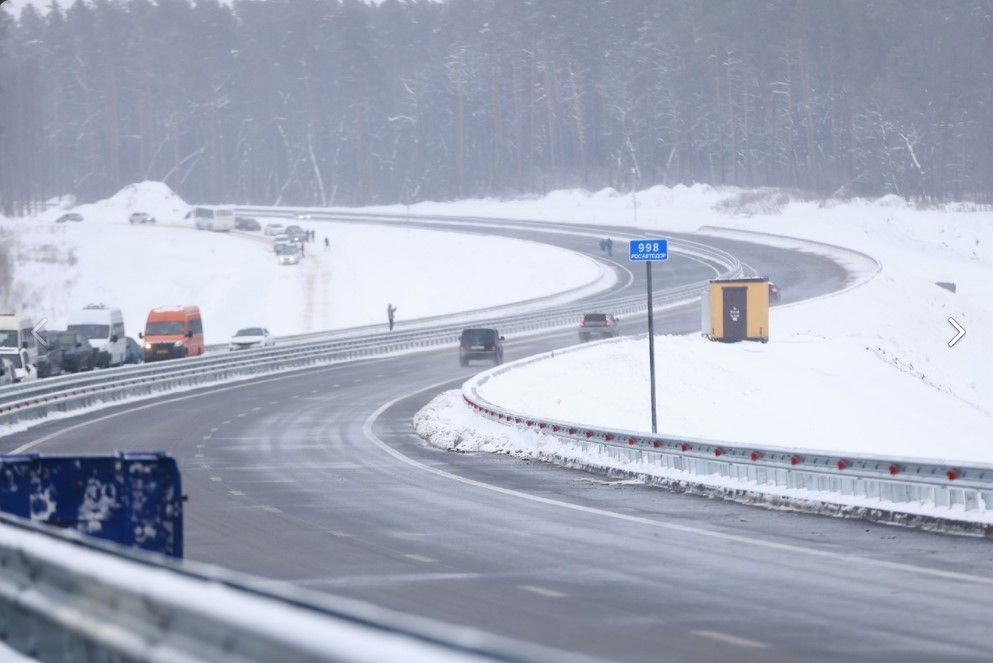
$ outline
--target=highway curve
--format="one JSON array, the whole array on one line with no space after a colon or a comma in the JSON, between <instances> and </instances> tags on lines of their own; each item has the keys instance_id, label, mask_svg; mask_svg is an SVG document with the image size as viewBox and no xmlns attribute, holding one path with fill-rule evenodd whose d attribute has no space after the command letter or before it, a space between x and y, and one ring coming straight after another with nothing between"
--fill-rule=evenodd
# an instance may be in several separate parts
<instances>
[{"instance_id":1,"label":"highway curve","mask_svg":"<svg viewBox=\"0 0 993 663\"><path fill-rule=\"evenodd\" d=\"M501 456L451 454L428 447L411 433L411 416L441 390L456 388L480 366L459 367L455 347L348 363L206 388L42 425L0 441L6 451L36 440L36 451L86 453L119 450L166 450L179 460L187 494L186 557L253 574L263 583L290 583L554 647L620 661L986 661L993 657L993 636L987 617L993 609L993 550L989 542L823 517L773 511L611 480L577 471ZM785 302L839 289L848 277L838 266L818 256L724 240L695 238L731 252L781 285ZM575 329L507 339L507 361L576 343ZM589 236L545 235L517 227L503 232L556 243L605 259ZM699 264L674 259L659 275L657 289L706 277ZM696 306L656 316L658 332L693 332L700 316ZM644 324L624 319L625 334L644 333ZM582 228L583 233L617 234L618 230ZM627 287L645 289L639 277ZM628 267L615 252L617 269Z\"/></svg>"}]
</instances>

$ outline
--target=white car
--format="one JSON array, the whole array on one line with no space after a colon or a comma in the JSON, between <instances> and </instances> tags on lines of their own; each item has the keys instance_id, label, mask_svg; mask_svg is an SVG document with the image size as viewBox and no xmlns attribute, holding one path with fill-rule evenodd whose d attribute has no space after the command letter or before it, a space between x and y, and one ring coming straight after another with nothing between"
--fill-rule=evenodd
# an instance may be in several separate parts
<instances>
[{"instance_id":1,"label":"white car","mask_svg":"<svg viewBox=\"0 0 993 663\"><path fill-rule=\"evenodd\" d=\"M273 223L265 224L264 231L265 236L277 236L284 233L285 229L284 224Z\"/></svg>"},{"instance_id":2,"label":"white car","mask_svg":"<svg viewBox=\"0 0 993 663\"><path fill-rule=\"evenodd\" d=\"M26 350L22 350L8 349L0 354L0 361L10 365L13 378L13 382L31 381L37 378L37 370L28 361L28 355Z\"/></svg>"},{"instance_id":3,"label":"white car","mask_svg":"<svg viewBox=\"0 0 993 663\"><path fill-rule=\"evenodd\" d=\"M260 327L240 328L230 341L229 346L230 351L240 350L253 348L270 347L275 346L275 340L267 329Z\"/></svg>"},{"instance_id":4,"label":"white car","mask_svg":"<svg viewBox=\"0 0 993 663\"><path fill-rule=\"evenodd\" d=\"M291 238L285 234L281 234L277 235L273 238L273 246L274 252L278 254L280 251L280 247L287 245L291 243Z\"/></svg>"},{"instance_id":5,"label":"white car","mask_svg":"<svg viewBox=\"0 0 993 663\"><path fill-rule=\"evenodd\" d=\"M302 254L299 244L292 243L284 243L276 246L277 262L281 265L298 265Z\"/></svg>"},{"instance_id":6,"label":"white car","mask_svg":"<svg viewBox=\"0 0 993 663\"><path fill-rule=\"evenodd\" d=\"M129 217L129 224L152 224L156 223L156 219L150 214L142 212L134 212Z\"/></svg>"}]
</instances>

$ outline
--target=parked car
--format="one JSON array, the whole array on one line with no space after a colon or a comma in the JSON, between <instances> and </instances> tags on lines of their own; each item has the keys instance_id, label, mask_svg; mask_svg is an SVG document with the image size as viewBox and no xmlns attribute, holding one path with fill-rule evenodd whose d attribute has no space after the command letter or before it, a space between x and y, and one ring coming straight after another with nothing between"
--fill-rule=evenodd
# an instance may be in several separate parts
<instances>
[{"instance_id":1,"label":"parked car","mask_svg":"<svg viewBox=\"0 0 993 663\"><path fill-rule=\"evenodd\" d=\"M57 345L53 343L47 345L40 343L38 345L38 354L36 366L38 378L44 378L58 375L63 372L63 358L61 348Z\"/></svg>"},{"instance_id":2,"label":"parked car","mask_svg":"<svg viewBox=\"0 0 993 663\"><path fill-rule=\"evenodd\" d=\"M129 224L152 224L156 223L156 219L150 214L142 212L134 212L129 217Z\"/></svg>"},{"instance_id":3,"label":"parked car","mask_svg":"<svg viewBox=\"0 0 993 663\"><path fill-rule=\"evenodd\" d=\"M138 364L143 362L143 353L141 345L134 339L130 337L126 337L125 341L126 343L125 364Z\"/></svg>"},{"instance_id":4,"label":"parked car","mask_svg":"<svg viewBox=\"0 0 993 663\"><path fill-rule=\"evenodd\" d=\"M27 351L23 348L19 350L15 349L4 349L0 354L0 358L11 364L13 373L13 382L17 382L33 380L37 378L37 372L36 367L29 363L28 358Z\"/></svg>"},{"instance_id":5,"label":"parked car","mask_svg":"<svg viewBox=\"0 0 993 663\"><path fill-rule=\"evenodd\" d=\"M78 213L67 213L62 215L57 219L56 218L56 223L74 222L78 222L83 221L82 215Z\"/></svg>"},{"instance_id":6,"label":"parked car","mask_svg":"<svg viewBox=\"0 0 993 663\"><path fill-rule=\"evenodd\" d=\"M263 231L266 236L277 236L285 233L285 228L283 224L275 223L270 223L265 226Z\"/></svg>"},{"instance_id":7,"label":"parked car","mask_svg":"<svg viewBox=\"0 0 993 663\"><path fill-rule=\"evenodd\" d=\"M235 217L235 229L245 231L257 231L261 230L261 225L256 219L248 217Z\"/></svg>"},{"instance_id":8,"label":"parked car","mask_svg":"<svg viewBox=\"0 0 993 663\"><path fill-rule=\"evenodd\" d=\"M302 256L301 250L299 244L287 243L276 245L277 262L281 265L294 265L298 264Z\"/></svg>"},{"instance_id":9,"label":"parked car","mask_svg":"<svg viewBox=\"0 0 993 663\"><path fill-rule=\"evenodd\" d=\"M247 328L239 329L231 339L229 343L229 350L233 351L254 348L267 347L271 347L275 345L275 339L266 328L259 327L251 327Z\"/></svg>"},{"instance_id":10,"label":"parked car","mask_svg":"<svg viewBox=\"0 0 993 663\"><path fill-rule=\"evenodd\" d=\"M778 288L773 282L769 281L768 283L769 291L769 298L770 302L780 301L780 293Z\"/></svg>"},{"instance_id":11,"label":"parked car","mask_svg":"<svg viewBox=\"0 0 993 663\"><path fill-rule=\"evenodd\" d=\"M587 313L580 315L579 326L579 338L581 342L587 342L592 338L611 338L620 335L620 320L613 315L608 313Z\"/></svg>"},{"instance_id":12,"label":"parked car","mask_svg":"<svg viewBox=\"0 0 993 663\"><path fill-rule=\"evenodd\" d=\"M285 233L291 242L298 242L298 243L306 241L308 234L302 227L295 225L291 225L286 228Z\"/></svg>"},{"instance_id":13,"label":"parked car","mask_svg":"<svg viewBox=\"0 0 993 663\"><path fill-rule=\"evenodd\" d=\"M470 328L463 330L460 337L459 354L460 365L467 366L471 360L481 359L492 360L495 366L503 362L503 345L504 337L499 334L498 330L490 328Z\"/></svg>"},{"instance_id":14,"label":"parked car","mask_svg":"<svg viewBox=\"0 0 993 663\"><path fill-rule=\"evenodd\" d=\"M290 239L288 235L284 234L280 234L273 238L273 247L274 253L279 254L279 247L290 243Z\"/></svg>"},{"instance_id":15,"label":"parked car","mask_svg":"<svg viewBox=\"0 0 993 663\"><path fill-rule=\"evenodd\" d=\"M87 337L81 333L69 331L45 331L40 333L44 336L50 347L58 347L62 354L62 366L64 371L74 373L91 370L95 367L97 350L92 347Z\"/></svg>"},{"instance_id":16,"label":"parked car","mask_svg":"<svg viewBox=\"0 0 993 663\"><path fill-rule=\"evenodd\" d=\"M0 386L14 384L15 380L15 376L13 363L4 357L0 357Z\"/></svg>"},{"instance_id":17,"label":"parked car","mask_svg":"<svg viewBox=\"0 0 993 663\"><path fill-rule=\"evenodd\" d=\"M304 213L300 213L296 214L295 218L301 220L309 220L313 218L312 214L308 212L302 212Z\"/></svg>"}]
</instances>

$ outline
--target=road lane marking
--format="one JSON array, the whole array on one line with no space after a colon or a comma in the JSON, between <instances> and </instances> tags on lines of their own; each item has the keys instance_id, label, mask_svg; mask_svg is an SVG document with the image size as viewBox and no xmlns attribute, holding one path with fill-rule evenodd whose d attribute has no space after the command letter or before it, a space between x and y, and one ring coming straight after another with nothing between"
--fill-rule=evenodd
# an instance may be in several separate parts
<instances>
[{"instance_id":1,"label":"road lane marking","mask_svg":"<svg viewBox=\"0 0 993 663\"><path fill-rule=\"evenodd\" d=\"M403 554L403 556L414 561L425 563L434 563L438 561L438 560L421 555L417 554Z\"/></svg>"},{"instance_id":2,"label":"road lane marking","mask_svg":"<svg viewBox=\"0 0 993 663\"><path fill-rule=\"evenodd\" d=\"M459 383L458 379L449 379L414 390L384 403L369 415L363 425L363 433L370 442L395 459L410 466L441 477L504 495L577 512L619 520L659 529L695 535L707 538L784 552L793 553L850 564L855 563L867 566L931 577L993 586L993 577L926 567L806 547L801 545L777 542L746 535L720 532L668 521L662 515L654 519L571 503L562 500L538 496L465 477L427 465L405 455L379 438L373 431L373 425L380 415L395 404L416 394Z\"/></svg>"},{"instance_id":3,"label":"road lane marking","mask_svg":"<svg viewBox=\"0 0 993 663\"><path fill-rule=\"evenodd\" d=\"M229 490L228 493L234 496L245 496L245 493L241 491L237 490Z\"/></svg>"},{"instance_id":4,"label":"road lane marking","mask_svg":"<svg viewBox=\"0 0 993 663\"><path fill-rule=\"evenodd\" d=\"M210 480L214 482L220 482L224 480L220 477L212 476L211 475Z\"/></svg>"},{"instance_id":5,"label":"road lane marking","mask_svg":"<svg viewBox=\"0 0 993 663\"><path fill-rule=\"evenodd\" d=\"M560 598L567 597L568 594L542 587L533 585L521 585L519 588L526 591L552 598Z\"/></svg>"},{"instance_id":6,"label":"road lane marking","mask_svg":"<svg viewBox=\"0 0 993 663\"><path fill-rule=\"evenodd\" d=\"M705 630L699 630L697 631L691 631L692 634L718 641L728 644L744 648L768 648L768 644L736 636L715 631Z\"/></svg>"},{"instance_id":7,"label":"road lane marking","mask_svg":"<svg viewBox=\"0 0 993 663\"><path fill-rule=\"evenodd\" d=\"M272 513L281 513L283 512L279 509L275 507L267 505L263 505L261 508L265 511Z\"/></svg>"}]
</instances>

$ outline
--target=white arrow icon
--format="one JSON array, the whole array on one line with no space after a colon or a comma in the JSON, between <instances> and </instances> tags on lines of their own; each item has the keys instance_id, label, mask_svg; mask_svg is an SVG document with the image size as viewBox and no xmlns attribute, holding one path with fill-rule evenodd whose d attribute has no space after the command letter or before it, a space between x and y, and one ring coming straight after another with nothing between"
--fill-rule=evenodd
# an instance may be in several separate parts
<instances>
[{"instance_id":1,"label":"white arrow icon","mask_svg":"<svg viewBox=\"0 0 993 663\"><path fill-rule=\"evenodd\" d=\"M957 334L948 342L948 346L952 347L966 334L966 330L955 320L949 316L948 321L957 331Z\"/></svg>"},{"instance_id":2,"label":"white arrow icon","mask_svg":"<svg viewBox=\"0 0 993 663\"><path fill-rule=\"evenodd\" d=\"M47 340L38 333L44 326L47 322L47 318L43 318L32 328L32 334L35 338L38 344L39 344L43 347L47 348L48 344Z\"/></svg>"}]
</instances>

